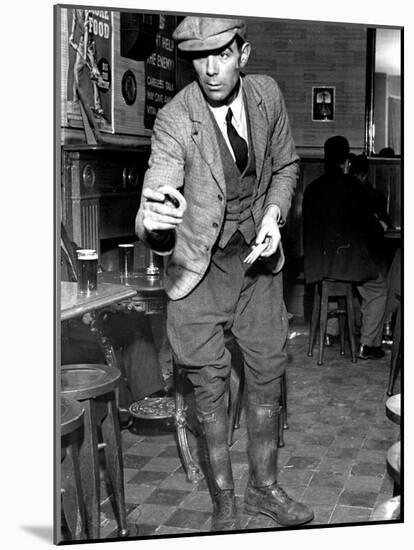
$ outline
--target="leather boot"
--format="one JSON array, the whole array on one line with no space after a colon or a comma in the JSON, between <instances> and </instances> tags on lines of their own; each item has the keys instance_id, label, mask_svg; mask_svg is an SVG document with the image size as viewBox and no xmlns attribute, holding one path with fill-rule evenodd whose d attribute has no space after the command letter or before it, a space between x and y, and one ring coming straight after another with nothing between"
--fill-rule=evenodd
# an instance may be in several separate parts
<instances>
[{"instance_id":1,"label":"leather boot","mask_svg":"<svg viewBox=\"0 0 414 550\"><path fill-rule=\"evenodd\" d=\"M213 512L211 526L211 531L226 531L239 529L240 525L236 509L234 491L234 484L229 449L227 441L228 429L228 418L227 411L223 403L213 413L199 413L198 416L203 432L207 457L207 480L212 498L213 504Z\"/></svg>"},{"instance_id":2,"label":"leather boot","mask_svg":"<svg viewBox=\"0 0 414 550\"><path fill-rule=\"evenodd\" d=\"M293 501L277 483L277 440L279 417L279 405L261 405L249 403L247 414L248 444L249 467L250 473L249 480L245 494L245 504L246 512L252 515L262 514L270 517L278 523L285 526L300 525L311 521L315 515L306 505Z\"/></svg>"}]
</instances>

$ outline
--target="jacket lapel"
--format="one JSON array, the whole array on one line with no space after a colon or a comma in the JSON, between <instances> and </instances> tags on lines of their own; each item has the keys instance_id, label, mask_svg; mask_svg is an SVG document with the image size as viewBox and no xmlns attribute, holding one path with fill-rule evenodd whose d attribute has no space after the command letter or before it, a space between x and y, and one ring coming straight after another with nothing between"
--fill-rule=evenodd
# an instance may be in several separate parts
<instances>
[{"instance_id":1,"label":"jacket lapel","mask_svg":"<svg viewBox=\"0 0 414 550\"><path fill-rule=\"evenodd\" d=\"M212 119L208 107L197 82L195 82L191 91L192 95L189 102L190 108L190 116L193 122L192 134L192 138L199 150L200 155L208 165L215 181L224 195L226 192L226 187L220 151Z\"/></svg>"},{"instance_id":2,"label":"jacket lapel","mask_svg":"<svg viewBox=\"0 0 414 550\"><path fill-rule=\"evenodd\" d=\"M245 103L249 117L252 140L255 156L257 180L259 183L262 172L267 142L267 126L268 126L266 117L262 105L262 100L246 78L243 78L243 88L245 95Z\"/></svg>"},{"instance_id":3,"label":"jacket lapel","mask_svg":"<svg viewBox=\"0 0 414 550\"><path fill-rule=\"evenodd\" d=\"M197 82L194 82L190 93L189 103L190 115L193 122L192 137L199 150L200 155L208 165L215 180L222 192L225 193L226 187L220 151L212 119L208 107ZM259 183L263 167L268 135L267 126L268 126L267 119L263 110L262 100L247 78L243 78L243 88L245 95L245 104L248 111L252 140L255 156L257 180Z\"/></svg>"}]
</instances>

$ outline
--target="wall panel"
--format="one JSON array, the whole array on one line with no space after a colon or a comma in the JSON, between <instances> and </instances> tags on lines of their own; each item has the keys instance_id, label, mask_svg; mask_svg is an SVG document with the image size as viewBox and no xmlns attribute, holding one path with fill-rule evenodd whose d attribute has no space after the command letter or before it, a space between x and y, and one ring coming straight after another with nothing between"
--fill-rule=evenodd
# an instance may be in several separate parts
<instances>
[{"instance_id":1,"label":"wall panel","mask_svg":"<svg viewBox=\"0 0 414 550\"><path fill-rule=\"evenodd\" d=\"M277 80L285 97L295 141L298 147L320 148L330 135L341 134L347 137L352 148L363 149L364 141L365 94L366 76L366 27L362 25L349 25L308 22L248 19L248 39L252 44L252 52L246 72L268 74ZM335 108L336 112L334 121L324 122L312 122L312 86L332 86L336 88Z\"/></svg>"}]
</instances>

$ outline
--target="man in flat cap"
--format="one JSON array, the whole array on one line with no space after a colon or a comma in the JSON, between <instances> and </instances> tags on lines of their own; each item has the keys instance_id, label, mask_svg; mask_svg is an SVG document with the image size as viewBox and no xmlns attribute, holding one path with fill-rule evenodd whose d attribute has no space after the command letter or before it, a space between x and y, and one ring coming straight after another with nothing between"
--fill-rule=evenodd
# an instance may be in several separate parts
<instances>
[{"instance_id":1,"label":"man in flat cap","mask_svg":"<svg viewBox=\"0 0 414 550\"><path fill-rule=\"evenodd\" d=\"M286 343L288 324L283 295L281 271L284 261L279 227L285 223L297 179L298 162L282 95L276 82L268 76L246 76L241 73L249 58L251 47L246 40L246 24L240 19L185 17L173 34L179 50L191 58L198 79L186 87L158 112L153 133L151 155L144 182L141 204L136 221L137 235L158 253L168 255L165 277L165 288L169 298L167 329L176 362L183 366L194 387L196 406L208 452L213 504L212 530L233 530L239 527L235 503L232 469L227 441L228 426L226 391L231 367L230 354L224 343L226 331L232 333L243 354L248 402L247 412L249 479L245 495L245 506L247 513L268 515L281 525L300 525L313 519L313 512L309 508L292 500L277 483L277 438L279 418L280 383L287 363Z\"/></svg>"}]
</instances>

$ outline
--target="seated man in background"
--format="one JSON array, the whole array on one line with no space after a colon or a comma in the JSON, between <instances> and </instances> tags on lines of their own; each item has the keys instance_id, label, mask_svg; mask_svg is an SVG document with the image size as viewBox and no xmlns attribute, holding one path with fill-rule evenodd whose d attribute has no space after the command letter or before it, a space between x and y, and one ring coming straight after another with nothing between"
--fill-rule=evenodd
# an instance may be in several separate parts
<instances>
[{"instance_id":1,"label":"seated man in background","mask_svg":"<svg viewBox=\"0 0 414 550\"><path fill-rule=\"evenodd\" d=\"M370 205L384 232L388 229L392 229L393 225L387 210L387 202L385 197L379 190L372 186L369 180L369 165L367 156L363 154L359 155L354 155L350 154L349 174L360 180L364 187L364 190L367 194L367 199L370 203ZM380 256L379 261L383 260L382 256Z\"/></svg>"},{"instance_id":2,"label":"seated man in background","mask_svg":"<svg viewBox=\"0 0 414 550\"><path fill-rule=\"evenodd\" d=\"M107 314L104 321L104 331L113 345L118 365L123 375L121 379L119 395L119 404L121 409L128 409L130 404L147 396L161 395L165 393L164 381L149 321L143 313L134 311L129 313L113 312ZM88 315L81 318L62 322L61 335L61 364L84 363L105 363L104 354L96 338L88 325ZM76 253L77 245L70 240L62 223L61 226L61 281L77 281L77 260ZM125 420L123 414L120 419Z\"/></svg>"},{"instance_id":3,"label":"seated man in background","mask_svg":"<svg viewBox=\"0 0 414 550\"><path fill-rule=\"evenodd\" d=\"M375 213L368 194L359 180L348 174L349 166L349 144L346 138L341 136L335 136L328 139L324 145L325 157L325 173L309 185L304 192L303 208L304 271L307 284L316 283L325 278L354 282L361 297L362 325L358 357L365 360L382 358L385 352L381 349L383 324L387 294L387 287L380 250L379 240L383 234L383 229Z\"/></svg>"}]
</instances>

